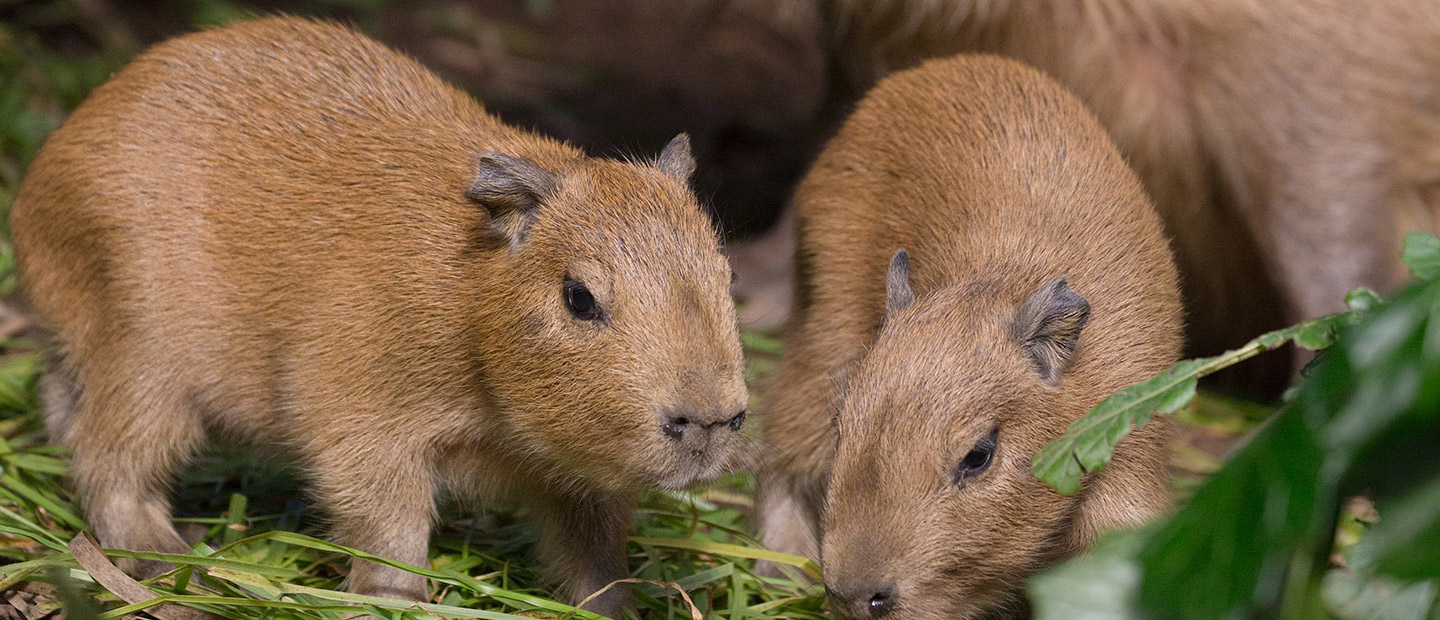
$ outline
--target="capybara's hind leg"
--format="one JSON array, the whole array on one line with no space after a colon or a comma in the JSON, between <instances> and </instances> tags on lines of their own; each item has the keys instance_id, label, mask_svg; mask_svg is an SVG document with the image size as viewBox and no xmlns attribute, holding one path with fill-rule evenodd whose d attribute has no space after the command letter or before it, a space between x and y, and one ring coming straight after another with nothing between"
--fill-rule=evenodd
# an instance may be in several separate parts
<instances>
[{"instance_id":1,"label":"capybara's hind leg","mask_svg":"<svg viewBox=\"0 0 1440 620\"><path fill-rule=\"evenodd\" d=\"M53 355L47 360L47 366L39 381L39 393L41 408L50 442L57 444L65 444L65 436L77 408L80 395L78 378L71 368L59 356Z\"/></svg>"},{"instance_id":2,"label":"capybara's hind leg","mask_svg":"<svg viewBox=\"0 0 1440 620\"><path fill-rule=\"evenodd\" d=\"M108 390L101 393L88 389L79 393L65 441L74 450L73 474L90 525L103 546L141 551L185 553L190 547L173 527L168 493L177 469L203 442L203 429L197 417L186 407L154 398L136 397L133 391ZM137 577L153 576L171 567L167 563L117 558L116 566Z\"/></svg>"}]
</instances>

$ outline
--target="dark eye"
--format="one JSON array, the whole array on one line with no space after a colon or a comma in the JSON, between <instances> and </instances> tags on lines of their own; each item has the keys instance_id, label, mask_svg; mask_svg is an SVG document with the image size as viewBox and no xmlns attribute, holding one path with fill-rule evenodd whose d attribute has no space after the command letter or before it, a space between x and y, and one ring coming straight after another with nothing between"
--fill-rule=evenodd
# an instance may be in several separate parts
<instances>
[{"instance_id":1,"label":"dark eye","mask_svg":"<svg viewBox=\"0 0 1440 620\"><path fill-rule=\"evenodd\" d=\"M984 472L992 461L998 442L998 428L975 444L969 452L962 458L955 471L954 478L954 483L960 485Z\"/></svg>"},{"instance_id":2,"label":"dark eye","mask_svg":"<svg viewBox=\"0 0 1440 620\"><path fill-rule=\"evenodd\" d=\"M593 295L584 284L576 280L565 278L563 285L563 293L568 310L578 320L592 321L600 318L600 311Z\"/></svg>"}]
</instances>

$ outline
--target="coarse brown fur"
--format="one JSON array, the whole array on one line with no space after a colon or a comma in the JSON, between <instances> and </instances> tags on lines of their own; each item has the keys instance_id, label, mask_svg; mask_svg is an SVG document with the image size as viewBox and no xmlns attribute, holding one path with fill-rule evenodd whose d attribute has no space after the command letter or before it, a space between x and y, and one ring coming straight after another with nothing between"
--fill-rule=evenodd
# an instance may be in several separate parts
<instances>
[{"instance_id":1,"label":"coarse brown fur","mask_svg":"<svg viewBox=\"0 0 1440 620\"><path fill-rule=\"evenodd\" d=\"M866 96L802 183L796 197L800 275L793 333L768 401L764 436L774 451L761 483L758 512L763 539L774 549L816 557L817 523L824 523L820 552L833 607L844 617L870 617L869 599L890 591L894 618L961 619L1016 612L1023 579L1042 566L1085 548L1100 529L1136 523L1163 510L1167 500L1165 428L1156 421L1122 441L1110 466L1087 477L1080 495L1063 497L1030 474L1030 460L1041 447L1106 395L1168 367L1180 355L1182 322L1177 277L1160 222L1141 186L1097 121L1076 98L1040 72L994 56L959 56L891 75ZM956 485L957 464L993 430L999 443L988 470Z\"/></svg>"},{"instance_id":2,"label":"coarse brown fur","mask_svg":"<svg viewBox=\"0 0 1440 620\"><path fill-rule=\"evenodd\" d=\"M1400 238L1411 229L1436 231L1440 194L1440 45L1440 3L1405 0L1093 0L833 0L840 66L860 92L881 75L933 56L975 51L1010 56L1047 72L1088 104L1139 174L1171 232L1184 281L1195 353L1210 353L1236 345L1268 328L1342 309L1344 294L1357 285L1389 291L1406 278L1398 258Z\"/></svg>"},{"instance_id":3,"label":"coarse brown fur","mask_svg":"<svg viewBox=\"0 0 1440 620\"><path fill-rule=\"evenodd\" d=\"M74 449L74 478L91 524L106 546L175 552L188 549L171 524L167 488L177 469L211 439L282 450L296 456L341 543L424 567L437 493L488 503L513 498L528 504L541 532L539 553L572 602L627 574L622 551L637 487L679 487L720 473L737 449L746 396L728 269L711 226L685 183L694 166L684 138L677 138L655 162L596 160L565 144L504 125L414 62L342 26L274 17L181 37L151 49L98 89L46 143L14 204L11 223L24 291L57 342L43 392L52 438ZM376 564L358 563L348 578L353 592L423 598L424 579ZM574 281L589 289L599 314L583 321L567 297ZM630 599L623 586L592 603L592 609L615 616Z\"/></svg>"}]
</instances>

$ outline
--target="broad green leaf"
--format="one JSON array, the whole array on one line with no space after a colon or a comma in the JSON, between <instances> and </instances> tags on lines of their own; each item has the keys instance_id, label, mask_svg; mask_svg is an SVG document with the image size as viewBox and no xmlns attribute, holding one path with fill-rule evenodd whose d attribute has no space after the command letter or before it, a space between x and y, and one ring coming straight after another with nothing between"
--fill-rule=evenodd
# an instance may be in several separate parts
<instances>
[{"instance_id":1,"label":"broad green leaf","mask_svg":"<svg viewBox=\"0 0 1440 620\"><path fill-rule=\"evenodd\" d=\"M1141 617L1136 610L1134 601L1140 580L1140 569L1135 558L1144 541L1144 533L1136 531L1112 532L1101 539L1090 552L1059 565L1032 578L1027 593L1034 607L1034 620L1137 620Z\"/></svg>"},{"instance_id":2,"label":"broad green leaf","mask_svg":"<svg viewBox=\"0 0 1440 620\"><path fill-rule=\"evenodd\" d=\"M1398 497L1381 496L1377 504L1381 518L1366 535L1355 551L1367 564L1373 562L1375 570L1402 579L1419 579L1440 578L1440 468L1425 472L1430 479L1407 490Z\"/></svg>"},{"instance_id":3,"label":"broad green leaf","mask_svg":"<svg viewBox=\"0 0 1440 620\"><path fill-rule=\"evenodd\" d=\"M1301 387L1295 401L1255 435L1145 546L1140 556L1144 572L1140 599L1146 610L1162 617L1193 620L1274 616L1284 601L1292 618L1320 600L1320 580L1314 571L1328 563L1340 499L1355 490L1373 489L1381 519L1372 534L1383 543L1387 509L1398 514L1394 549L1404 549L1407 570L1427 571L1440 543L1424 549L1416 546L1431 543L1440 509L1440 483L1432 490L1425 481L1435 476L1433 438L1440 437L1440 321L1429 320L1440 315L1440 283L1413 288L1376 310L1347 333Z\"/></svg>"},{"instance_id":4,"label":"broad green leaf","mask_svg":"<svg viewBox=\"0 0 1440 620\"><path fill-rule=\"evenodd\" d=\"M1403 242L1402 259L1417 280L1428 282L1433 281L1440 277L1440 239L1428 232L1411 232L1405 237Z\"/></svg>"},{"instance_id":5,"label":"broad green leaf","mask_svg":"<svg viewBox=\"0 0 1440 620\"><path fill-rule=\"evenodd\" d=\"M1280 579L1290 563L1290 549L1305 538L1322 498L1317 498L1314 489L1325 455L1295 410L1285 412L1262 430L1218 472L1212 476L1187 505L1147 543L1141 556L1145 572L1141 590L1142 604L1163 616L1191 620L1243 617L1242 610L1255 601L1278 601Z\"/></svg>"}]
</instances>

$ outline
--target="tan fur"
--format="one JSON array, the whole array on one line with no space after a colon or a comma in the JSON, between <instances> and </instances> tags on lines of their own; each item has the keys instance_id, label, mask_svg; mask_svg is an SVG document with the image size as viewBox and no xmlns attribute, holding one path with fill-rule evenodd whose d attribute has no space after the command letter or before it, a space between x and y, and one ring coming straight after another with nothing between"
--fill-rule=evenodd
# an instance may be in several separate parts
<instances>
[{"instance_id":1,"label":"tan fur","mask_svg":"<svg viewBox=\"0 0 1440 620\"><path fill-rule=\"evenodd\" d=\"M681 139L657 163L592 159L567 145L503 125L478 105L410 60L340 26L284 18L253 21L179 38L151 49L97 90L45 145L14 204L11 220L24 289L58 342L44 392L53 439L74 448L74 476L90 522L106 546L177 551L187 548L171 525L166 489L178 467L208 441L243 442L294 454L341 542L411 564L424 566L437 491L490 503L512 497L529 504L541 531L540 553L572 602L627 574L622 552L635 488L679 487L720 473L741 440L730 424L747 400L727 268L714 232L682 178L694 166ZM423 579L364 562L349 575L353 592L422 598ZM554 182L534 210L520 210L530 193L493 187L497 162L525 162L521 180ZM602 322L571 317L561 287L566 276L587 284L606 316ZM615 616L630 598L620 587L591 606ZM678 415L692 422L681 440L668 437L661 426ZM487 222L487 207L466 196L492 200L500 221Z\"/></svg>"},{"instance_id":2,"label":"tan fur","mask_svg":"<svg viewBox=\"0 0 1440 620\"><path fill-rule=\"evenodd\" d=\"M1414 229L1437 231L1440 173L1440 92L1430 86L1440 81L1440 3L1406 0L1085 0L838 0L831 6L842 34L837 44L853 84L862 89L889 70L905 67L927 57L972 50L1015 57L1050 74L1088 103L1140 175L1173 236L1183 274L1196 352L1206 353L1234 345L1278 324L1342 309L1343 296L1354 286L1391 289L1406 277L1398 259L1400 237Z\"/></svg>"},{"instance_id":3,"label":"tan fur","mask_svg":"<svg viewBox=\"0 0 1440 620\"><path fill-rule=\"evenodd\" d=\"M843 617L870 617L865 605L875 584L893 584L899 593L894 618L952 620L1015 612L1022 580L1037 569L1086 547L1100 529L1139 522L1166 507L1165 428L1156 421L1123 441L1112 464L1086 479L1081 494L1065 498L1030 474L1031 457L1104 396L1166 368L1180 355L1181 309L1177 279L1161 224L1136 177L1084 104L1034 69L993 56L959 56L889 76L863 100L800 186L796 197L800 271L795 328L769 399L766 438L776 451L762 482L759 515L764 540L778 550L815 555L814 524L823 519L823 565L833 605ZM989 470L957 489L950 479L960 459L992 429L998 429L998 449ZM915 302L893 285L907 280L886 269L893 252L908 250Z\"/></svg>"}]
</instances>

